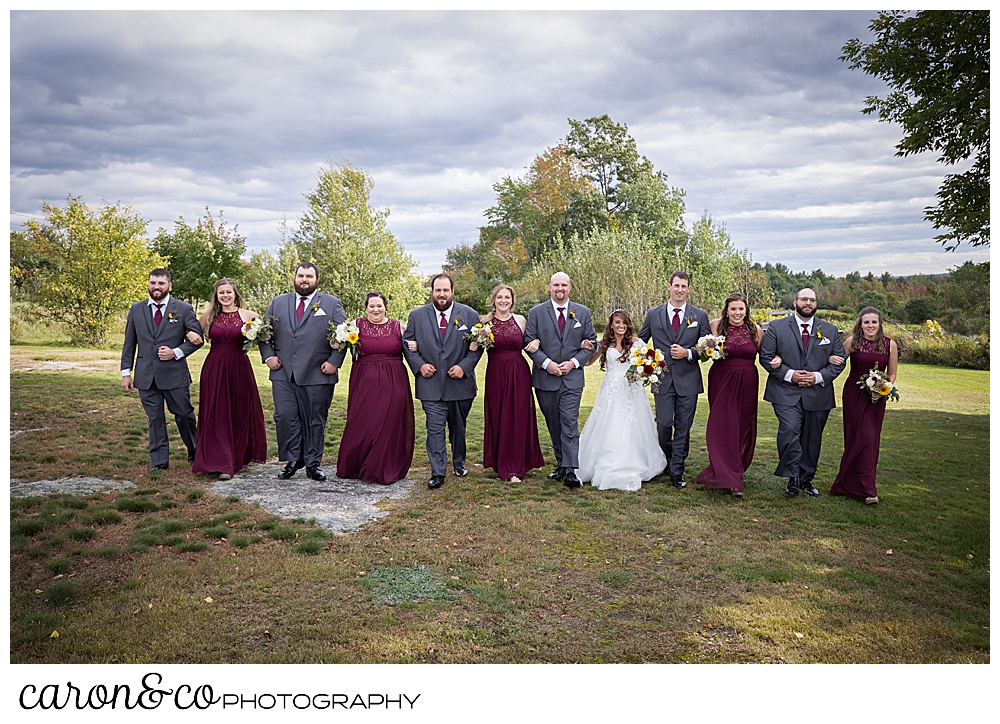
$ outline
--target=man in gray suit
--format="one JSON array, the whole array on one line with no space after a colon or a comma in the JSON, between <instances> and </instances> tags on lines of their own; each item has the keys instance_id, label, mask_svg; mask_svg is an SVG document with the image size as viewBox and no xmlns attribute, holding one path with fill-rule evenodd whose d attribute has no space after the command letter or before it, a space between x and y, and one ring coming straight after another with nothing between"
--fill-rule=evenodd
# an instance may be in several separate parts
<instances>
[{"instance_id":1,"label":"man in gray suit","mask_svg":"<svg viewBox=\"0 0 1000 724\"><path fill-rule=\"evenodd\" d=\"M795 314L770 322L761 342L759 356L760 364L768 374L764 396L765 401L771 402L778 421L777 446L780 460L774 475L788 478L785 494L792 496L797 495L800 489L814 497L820 493L812 484L821 450L823 432L830 410L836 406L833 381L844 369L844 349L835 325L814 318L817 302L815 291L807 288L799 291L794 302ZM841 358L839 364L831 364L830 356ZM779 357L781 364L771 365Z\"/></svg>"},{"instance_id":2,"label":"man in gray suit","mask_svg":"<svg viewBox=\"0 0 1000 724\"><path fill-rule=\"evenodd\" d=\"M273 299L266 312L271 316L274 333L270 343L260 343L261 358L270 370L279 459L287 462L278 478L288 479L304 466L309 478L319 481L327 479L321 467L325 438L325 427L338 376L346 351L332 349L327 337L330 322L338 325L347 319L339 298L318 291L319 271L313 263L304 262L295 267L294 292L281 295Z\"/></svg>"},{"instance_id":3,"label":"man in gray suit","mask_svg":"<svg viewBox=\"0 0 1000 724\"><path fill-rule=\"evenodd\" d=\"M649 309L638 336L645 342L653 339L653 346L664 353L669 372L661 381L654 396L659 444L667 459L673 487L685 489L684 468L689 449L690 431L696 411L698 397L703 391L703 386L699 354L695 349L698 339L711 333L707 314L704 310L687 303L686 299L691 289L690 276L680 270L671 275L668 303Z\"/></svg>"},{"instance_id":4,"label":"man in gray suit","mask_svg":"<svg viewBox=\"0 0 1000 724\"><path fill-rule=\"evenodd\" d=\"M403 351L415 378L415 393L425 412L427 437L426 446L432 474L427 488L436 489L443 485L446 473L447 453L445 430L447 425L454 472L457 477L465 477L468 473L466 465L466 420L477 392L475 368L483 352L482 347L472 352L465 336L480 319L478 312L470 307L454 302L454 280L443 272L432 279L432 302L411 311L404 333Z\"/></svg>"},{"instance_id":5,"label":"man in gray suit","mask_svg":"<svg viewBox=\"0 0 1000 724\"><path fill-rule=\"evenodd\" d=\"M571 280L565 273L557 272L551 276L549 287L550 300L530 309L523 338L526 348L534 339L539 341L538 349L529 355L533 362L532 383L551 438L557 467L547 478L554 480L563 480L566 486L572 488L583 487L576 473L579 453L579 407L585 382L584 367L593 355L593 345L597 339L590 310L586 307L570 301ZM584 340L590 340L591 348L584 348Z\"/></svg>"},{"instance_id":6,"label":"man in gray suit","mask_svg":"<svg viewBox=\"0 0 1000 724\"><path fill-rule=\"evenodd\" d=\"M196 420L189 394L191 378L187 365L187 357L202 346L201 328L191 305L171 297L172 282L170 272L161 267L150 271L148 282L149 299L132 304L128 314L121 360L122 387L127 392L137 389L149 422L149 449L154 471L167 470L169 463L169 449L164 404L174 416L182 439L188 451L188 463L193 461L196 449ZM191 340L184 338L190 332Z\"/></svg>"}]
</instances>

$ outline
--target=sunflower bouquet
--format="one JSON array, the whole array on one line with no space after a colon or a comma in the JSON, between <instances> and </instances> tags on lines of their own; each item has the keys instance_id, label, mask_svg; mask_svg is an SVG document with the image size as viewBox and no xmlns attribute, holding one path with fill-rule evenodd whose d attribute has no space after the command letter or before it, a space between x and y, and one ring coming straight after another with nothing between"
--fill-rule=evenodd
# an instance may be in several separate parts
<instances>
[{"instance_id":1,"label":"sunflower bouquet","mask_svg":"<svg viewBox=\"0 0 1000 724\"><path fill-rule=\"evenodd\" d=\"M329 325L329 329L327 337L329 342L334 349L339 350L345 345L349 347L354 358L357 358L360 347L360 337L358 325L353 321L346 321L336 325L331 321Z\"/></svg>"},{"instance_id":2,"label":"sunflower bouquet","mask_svg":"<svg viewBox=\"0 0 1000 724\"><path fill-rule=\"evenodd\" d=\"M254 344L269 343L273 340L273 316L266 314L262 317L258 316L243 324L241 331L243 336L246 340L243 345L243 351L249 351Z\"/></svg>"},{"instance_id":3,"label":"sunflower bouquet","mask_svg":"<svg viewBox=\"0 0 1000 724\"><path fill-rule=\"evenodd\" d=\"M472 328L463 338L485 350L492 348L494 344L494 336L492 332L492 324L479 322L475 324Z\"/></svg>"},{"instance_id":4,"label":"sunflower bouquet","mask_svg":"<svg viewBox=\"0 0 1000 724\"><path fill-rule=\"evenodd\" d=\"M869 394L873 403L888 398L894 401L898 401L900 397L896 387L893 382L889 380L887 373L881 370L877 367L873 367L858 380L857 384Z\"/></svg>"},{"instance_id":5,"label":"sunflower bouquet","mask_svg":"<svg viewBox=\"0 0 1000 724\"><path fill-rule=\"evenodd\" d=\"M625 376L630 385L638 383L644 386L651 386L654 392L658 390L660 379L669 373L665 358L661 350L653 348L651 342L645 347L637 347L632 349L630 355L630 364Z\"/></svg>"},{"instance_id":6,"label":"sunflower bouquet","mask_svg":"<svg viewBox=\"0 0 1000 724\"><path fill-rule=\"evenodd\" d=\"M725 336L708 334L700 338L697 342L695 348L702 362L720 360L725 358Z\"/></svg>"}]
</instances>

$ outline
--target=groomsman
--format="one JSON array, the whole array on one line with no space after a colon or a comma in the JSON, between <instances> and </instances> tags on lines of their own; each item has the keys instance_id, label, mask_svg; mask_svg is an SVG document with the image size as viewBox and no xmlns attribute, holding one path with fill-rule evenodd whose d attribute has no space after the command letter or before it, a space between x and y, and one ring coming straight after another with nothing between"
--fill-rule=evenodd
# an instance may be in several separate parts
<instances>
[{"instance_id":1,"label":"groomsman","mask_svg":"<svg viewBox=\"0 0 1000 724\"><path fill-rule=\"evenodd\" d=\"M593 355L593 348L584 348L583 342L589 339L593 345L597 338L588 307L570 301L571 282L568 274L557 272L549 280L550 301L537 305L530 310L523 338L526 346L536 339L540 343L538 349L529 355L533 361L532 382L538 402L546 421L556 459L556 468L547 478L554 480L563 480L566 486L572 488L583 487L577 475L579 448L579 408L585 381L584 366Z\"/></svg>"},{"instance_id":2,"label":"groomsman","mask_svg":"<svg viewBox=\"0 0 1000 724\"><path fill-rule=\"evenodd\" d=\"M190 304L171 297L172 282L170 272L162 267L150 271L148 279L149 298L132 305L128 314L121 360L122 388L127 392L137 389L149 422L149 451L154 471L168 470L169 450L164 403L173 415L188 453L188 463L193 462L196 450L196 416L188 394L191 380L186 357L202 346L201 328ZM184 338L189 332L194 342Z\"/></svg>"},{"instance_id":3,"label":"groomsman","mask_svg":"<svg viewBox=\"0 0 1000 724\"><path fill-rule=\"evenodd\" d=\"M452 449L453 471L458 478L468 475L466 464L466 421L477 391L475 368L483 352L481 347L474 351L469 350L470 342L464 337L481 318L476 310L454 301L454 280L443 272L432 279L432 302L411 311L404 333L403 352L415 377L415 395L420 401L426 417L426 447L432 474L427 488L436 489L443 485L446 473L447 453L445 426Z\"/></svg>"},{"instance_id":4,"label":"groomsman","mask_svg":"<svg viewBox=\"0 0 1000 724\"><path fill-rule=\"evenodd\" d=\"M798 495L800 489L811 496L818 496L819 492L812 483L818 465L824 429L830 410L836 406L832 381L844 370L845 364L830 364L829 357L834 356L844 358L845 354L838 330L833 324L816 319L817 298L813 290L806 288L799 291L794 302L795 313L785 318L770 322L761 342L759 356L760 365L768 373L763 400L771 402L778 421L777 446L780 460L774 475L789 478L785 491L788 496ZM777 355L782 363L774 368L771 364Z\"/></svg>"},{"instance_id":5,"label":"groomsman","mask_svg":"<svg viewBox=\"0 0 1000 724\"><path fill-rule=\"evenodd\" d=\"M338 325L347 319L339 298L318 291L319 271L313 263L303 262L295 268L294 291L274 298L266 311L271 317L274 334L270 343L260 343L261 360L270 368L279 459L287 463L277 478L288 479L305 466L307 477L321 482L327 478L321 469L325 438L325 427L338 376L338 368L342 365L346 350L333 350L327 338L330 322Z\"/></svg>"},{"instance_id":6,"label":"groomsman","mask_svg":"<svg viewBox=\"0 0 1000 724\"><path fill-rule=\"evenodd\" d=\"M673 486L679 489L685 488L684 469L689 450L689 436L696 410L698 395L704 392L699 355L695 349L698 339L711 333L707 314L704 310L687 303L686 299L691 289L690 276L682 270L672 273L669 290L669 302L648 310L639 337L646 343L652 338L654 347L663 351L670 373L662 379L654 396L659 444L667 459Z\"/></svg>"}]
</instances>

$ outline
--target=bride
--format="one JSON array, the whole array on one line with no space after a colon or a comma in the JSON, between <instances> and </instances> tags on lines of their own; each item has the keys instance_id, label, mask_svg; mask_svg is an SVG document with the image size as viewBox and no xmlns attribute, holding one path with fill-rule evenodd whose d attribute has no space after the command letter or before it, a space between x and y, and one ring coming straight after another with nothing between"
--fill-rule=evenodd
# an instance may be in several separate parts
<instances>
[{"instance_id":1,"label":"bride","mask_svg":"<svg viewBox=\"0 0 1000 724\"><path fill-rule=\"evenodd\" d=\"M667 462L658 442L654 419L645 387L639 384L629 384L625 376L628 369L631 349L645 346L636 335L632 321L624 310L615 310L611 315L597 351L587 365L599 360L606 373L598 391L594 405L581 434L578 476L583 481L588 481L599 489L639 490L642 481L650 480L665 469Z\"/></svg>"}]
</instances>

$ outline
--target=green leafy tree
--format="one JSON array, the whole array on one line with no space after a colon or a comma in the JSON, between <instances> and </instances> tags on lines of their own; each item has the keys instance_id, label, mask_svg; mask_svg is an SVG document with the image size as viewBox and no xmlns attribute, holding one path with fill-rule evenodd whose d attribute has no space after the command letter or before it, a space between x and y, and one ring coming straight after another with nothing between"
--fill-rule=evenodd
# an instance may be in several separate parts
<instances>
[{"instance_id":1,"label":"green leafy tree","mask_svg":"<svg viewBox=\"0 0 1000 724\"><path fill-rule=\"evenodd\" d=\"M253 253L246 267L243 282L238 286L246 308L261 313L265 311L274 297L292 290L293 269L279 257L275 256L265 249Z\"/></svg>"},{"instance_id":2,"label":"green leafy tree","mask_svg":"<svg viewBox=\"0 0 1000 724\"><path fill-rule=\"evenodd\" d=\"M951 166L972 158L971 168L960 174L947 174L938 192L938 205L925 208L925 216L936 228L949 230L935 238L951 251L964 241L974 246L989 245L990 173L989 137L990 83L989 63L990 15L988 10L935 10L912 13L902 11L882 12L869 26L876 40L869 44L853 38L843 48L841 59L850 63L850 67L884 80L893 91L884 98L869 96L862 113L877 114L878 120L900 123L905 134L897 146L899 156L928 151L940 152L939 161Z\"/></svg>"},{"instance_id":3,"label":"green leafy tree","mask_svg":"<svg viewBox=\"0 0 1000 724\"><path fill-rule=\"evenodd\" d=\"M389 208L377 209L368 204L375 183L369 174L348 161L336 166L329 162L321 170L315 189L304 195L309 204L291 237L283 244L281 252L293 265L299 261L312 261L320 270L320 287L339 297L349 317L362 315L367 292L381 290L390 301L390 311L393 316L403 315L426 299L421 277L413 273L414 262L387 227Z\"/></svg>"},{"instance_id":4,"label":"green leafy tree","mask_svg":"<svg viewBox=\"0 0 1000 724\"><path fill-rule=\"evenodd\" d=\"M197 306L201 302L206 302L212 298L215 282L223 278L230 278L241 281L245 272L245 263L240 259L245 250L245 238L238 234L238 225L230 229L226 227L221 210L216 221L207 206L205 214L192 228L181 216L174 224L173 234L160 227L152 243L153 250L166 259L172 275L172 294Z\"/></svg>"},{"instance_id":5,"label":"green leafy tree","mask_svg":"<svg viewBox=\"0 0 1000 724\"><path fill-rule=\"evenodd\" d=\"M148 247L145 235L148 223L129 206L103 204L95 211L87 207L79 197L69 196L64 209L43 203L44 222L32 220L24 225L23 237L30 248L30 254L46 262L37 266L33 275L31 299L49 318L67 323L73 343L96 346L104 344L107 333L131 303L146 297L148 272L163 263L162 259Z\"/></svg>"},{"instance_id":6,"label":"green leafy tree","mask_svg":"<svg viewBox=\"0 0 1000 724\"><path fill-rule=\"evenodd\" d=\"M684 270L691 276L691 302L715 312L721 311L724 301L729 294L737 289L740 270L749 263L749 257L745 251L739 251L732 245L730 236L723 225L715 222L706 210L702 216L693 226L687 244L673 248L665 257L666 279L673 271Z\"/></svg>"}]
</instances>

